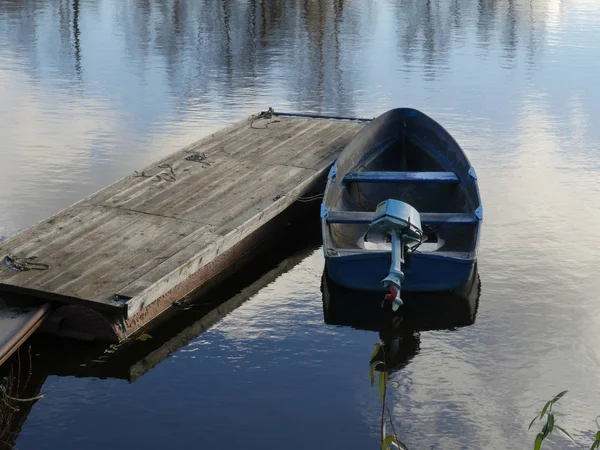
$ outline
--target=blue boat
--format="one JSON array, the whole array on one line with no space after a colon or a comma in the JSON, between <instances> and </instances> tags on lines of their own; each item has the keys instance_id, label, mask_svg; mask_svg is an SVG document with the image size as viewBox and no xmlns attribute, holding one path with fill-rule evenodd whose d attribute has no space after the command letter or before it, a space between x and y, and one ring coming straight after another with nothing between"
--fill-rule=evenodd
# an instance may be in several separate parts
<instances>
[{"instance_id":1,"label":"blue boat","mask_svg":"<svg viewBox=\"0 0 600 450\"><path fill-rule=\"evenodd\" d=\"M330 170L321 210L322 235L326 274L330 281L350 289L389 292L386 296L395 311L402 304L401 293L455 291L470 283L476 271L477 254L482 218L482 210L476 174L460 146L442 126L420 111L408 108L397 108L384 113L365 126L344 149Z\"/></svg>"}]
</instances>

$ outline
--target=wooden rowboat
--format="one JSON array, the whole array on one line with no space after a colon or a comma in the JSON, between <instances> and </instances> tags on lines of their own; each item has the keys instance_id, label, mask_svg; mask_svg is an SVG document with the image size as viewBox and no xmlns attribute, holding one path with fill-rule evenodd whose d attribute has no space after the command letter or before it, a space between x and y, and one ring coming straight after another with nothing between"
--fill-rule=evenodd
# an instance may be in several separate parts
<instances>
[{"instance_id":1,"label":"wooden rowboat","mask_svg":"<svg viewBox=\"0 0 600 450\"><path fill-rule=\"evenodd\" d=\"M388 298L396 310L402 303L400 291L415 292L453 291L469 283L474 274L482 217L482 209L475 170L458 144L440 124L416 109L399 108L386 112L365 126L344 149L331 169L321 209L323 247L326 263L325 270L330 280L344 287L358 290L389 291Z\"/></svg>"}]
</instances>

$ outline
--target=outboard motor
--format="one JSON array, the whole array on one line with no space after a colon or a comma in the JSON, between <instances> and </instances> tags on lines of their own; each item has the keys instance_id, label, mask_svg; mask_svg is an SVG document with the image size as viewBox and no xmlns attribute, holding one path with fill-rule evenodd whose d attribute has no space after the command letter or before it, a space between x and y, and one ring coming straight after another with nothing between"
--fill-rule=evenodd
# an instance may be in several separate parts
<instances>
[{"instance_id":1,"label":"outboard motor","mask_svg":"<svg viewBox=\"0 0 600 450\"><path fill-rule=\"evenodd\" d=\"M389 288L390 292L385 298L392 301L392 308L395 312L403 303L400 297L401 283L404 277L402 270L405 251L416 247L422 243L424 235L421 226L420 213L410 205L399 200L389 199L380 203L376 208L375 217L368 228L365 238L371 242L387 242L391 239L392 249L392 261L388 276L382 280L383 287Z\"/></svg>"}]
</instances>

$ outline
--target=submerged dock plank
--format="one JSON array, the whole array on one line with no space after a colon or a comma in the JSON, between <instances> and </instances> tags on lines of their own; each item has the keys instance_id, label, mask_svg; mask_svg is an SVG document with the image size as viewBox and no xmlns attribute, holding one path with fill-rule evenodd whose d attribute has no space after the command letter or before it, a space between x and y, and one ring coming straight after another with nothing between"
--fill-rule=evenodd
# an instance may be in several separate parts
<instances>
[{"instance_id":1,"label":"submerged dock plank","mask_svg":"<svg viewBox=\"0 0 600 450\"><path fill-rule=\"evenodd\" d=\"M364 122L281 116L275 119L245 120L205 138L105 188L50 218L0 243L0 258L10 255L17 258L37 257L34 261L50 265L47 270L16 271L8 264L0 264L0 292L12 292L65 303L81 305L130 319L159 298L275 217L314 186L316 180L322 177L341 149L364 126Z\"/></svg>"}]
</instances>

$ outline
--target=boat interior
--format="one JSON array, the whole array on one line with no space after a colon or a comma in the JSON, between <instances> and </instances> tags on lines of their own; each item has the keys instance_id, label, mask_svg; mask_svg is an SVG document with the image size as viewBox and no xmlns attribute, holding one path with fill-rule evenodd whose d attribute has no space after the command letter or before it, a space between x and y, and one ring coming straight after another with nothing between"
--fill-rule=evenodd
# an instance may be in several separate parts
<instances>
[{"instance_id":1,"label":"boat interior","mask_svg":"<svg viewBox=\"0 0 600 450\"><path fill-rule=\"evenodd\" d=\"M365 240L365 234L378 204L388 199L395 199L407 203L419 211L425 239L418 249L420 253L432 252L460 258L467 257L474 248L478 221L474 215L472 203L458 176L443 165L443 158L432 153L425 144L405 131L394 138L374 146L361 157L355 165L344 173L337 173L335 183L331 183L325 198L325 205L329 212L324 238L328 249L334 249L339 253L355 253L363 251L383 250L389 251L390 243L372 243Z\"/></svg>"}]
</instances>

